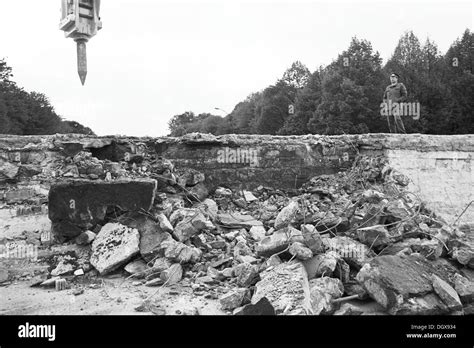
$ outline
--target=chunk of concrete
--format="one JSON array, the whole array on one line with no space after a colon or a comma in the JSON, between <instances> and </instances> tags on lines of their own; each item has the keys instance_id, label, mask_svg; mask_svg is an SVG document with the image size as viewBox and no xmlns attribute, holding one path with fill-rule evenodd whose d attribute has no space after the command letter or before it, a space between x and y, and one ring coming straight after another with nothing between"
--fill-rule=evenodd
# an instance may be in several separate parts
<instances>
[{"instance_id":1,"label":"chunk of concrete","mask_svg":"<svg viewBox=\"0 0 474 348\"><path fill-rule=\"evenodd\" d=\"M131 213L127 213L119 217L118 222L131 228L138 230L140 237L140 253L145 260L149 261L158 255L160 248L162 242L170 238L169 233L163 231L158 223L149 217L143 214L132 212Z\"/></svg>"},{"instance_id":2,"label":"chunk of concrete","mask_svg":"<svg viewBox=\"0 0 474 348\"><path fill-rule=\"evenodd\" d=\"M446 282L437 276L432 274L433 287L436 293L446 305L450 310L457 311L462 309L462 304L460 299L457 293L454 288L453 288Z\"/></svg>"},{"instance_id":3,"label":"chunk of concrete","mask_svg":"<svg viewBox=\"0 0 474 348\"><path fill-rule=\"evenodd\" d=\"M255 285L255 292L252 298L252 304L255 304L263 298L266 297L275 309L277 313L294 314L311 314L312 312L308 277L304 267L301 262L297 261L296 262L284 263L264 271L260 274L261 280Z\"/></svg>"},{"instance_id":4,"label":"chunk of concrete","mask_svg":"<svg viewBox=\"0 0 474 348\"><path fill-rule=\"evenodd\" d=\"M454 286L456 291L459 296L462 303L464 304L468 304L474 302L474 282L471 281L459 274L454 275Z\"/></svg>"},{"instance_id":5,"label":"chunk of concrete","mask_svg":"<svg viewBox=\"0 0 474 348\"><path fill-rule=\"evenodd\" d=\"M227 310L232 310L241 306L244 301L244 300L247 296L249 299L249 289L245 288L237 288L227 293L220 297L219 301L222 308L222 309Z\"/></svg>"},{"instance_id":6,"label":"chunk of concrete","mask_svg":"<svg viewBox=\"0 0 474 348\"><path fill-rule=\"evenodd\" d=\"M255 303L251 303L243 307L234 314L236 315L276 315L275 310L271 303L270 302L266 297L262 297L260 300Z\"/></svg>"},{"instance_id":7,"label":"chunk of concrete","mask_svg":"<svg viewBox=\"0 0 474 348\"><path fill-rule=\"evenodd\" d=\"M174 212L170 217L170 221L174 226L174 234L180 242L184 242L188 240L192 237L200 232L205 229L215 229L215 226L206 218L202 212L197 209L191 208L181 208Z\"/></svg>"},{"instance_id":8,"label":"chunk of concrete","mask_svg":"<svg viewBox=\"0 0 474 348\"><path fill-rule=\"evenodd\" d=\"M306 270L308 275L308 279L311 279L322 276L322 275L331 276L335 270L338 262L341 258L339 254L334 251L328 251L327 253L316 255L310 259L306 260L302 262Z\"/></svg>"},{"instance_id":9,"label":"chunk of concrete","mask_svg":"<svg viewBox=\"0 0 474 348\"><path fill-rule=\"evenodd\" d=\"M331 314L335 309L332 300L339 298L344 294L344 288L342 283L339 279L327 277L323 277L321 278L314 279L309 282L311 301L312 306L313 314L317 315L324 314Z\"/></svg>"},{"instance_id":10,"label":"chunk of concrete","mask_svg":"<svg viewBox=\"0 0 474 348\"><path fill-rule=\"evenodd\" d=\"M370 247L376 248L385 246L390 244L390 235L388 231L385 226L381 225L376 225L357 229L357 235L360 242Z\"/></svg>"},{"instance_id":11,"label":"chunk of concrete","mask_svg":"<svg viewBox=\"0 0 474 348\"><path fill-rule=\"evenodd\" d=\"M102 228L92 244L92 253L90 261L93 267L97 269L101 275L111 272L126 262L139 253L139 232L135 229L133 229L118 223L109 223L102 227Z\"/></svg>"},{"instance_id":12,"label":"chunk of concrete","mask_svg":"<svg viewBox=\"0 0 474 348\"><path fill-rule=\"evenodd\" d=\"M360 269L363 265L371 260L376 254L370 250L369 247L348 237L342 236L337 236L332 238L324 237L322 238L323 244L326 250L330 250L334 251L340 255L348 264L358 269Z\"/></svg>"},{"instance_id":13,"label":"chunk of concrete","mask_svg":"<svg viewBox=\"0 0 474 348\"><path fill-rule=\"evenodd\" d=\"M75 242L79 245L87 245L93 242L93 241L96 237L96 233L95 233L91 231L86 231L82 233L77 237L76 236Z\"/></svg>"},{"instance_id":14,"label":"chunk of concrete","mask_svg":"<svg viewBox=\"0 0 474 348\"><path fill-rule=\"evenodd\" d=\"M435 294L433 297L433 288L431 279L431 275L435 274L445 281L449 279L442 269L438 269L423 257L407 256L406 257L387 255L377 257L364 265L357 275L356 279L362 285L369 295L383 307L388 310L393 314L441 314L446 312L447 308Z\"/></svg>"},{"instance_id":15,"label":"chunk of concrete","mask_svg":"<svg viewBox=\"0 0 474 348\"><path fill-rule=\"evenodd\" d=\"M271 235L266 237L260 241L256 248L256 253L260 256L268 257L274 254L282 251L286 249L291 243L296 242L304 242L302 234L300 231L290 226L275 232Z\"/></svg>"},{"instance_id":16,"label":"chunk of concrete","mask_svg":"<svg viewBox=\"0 0 474 348\"><path fill-rule=\"evenodd\" d=\"M312 254L316 254L324 252L324 245L323 245L321 237L315 226L314 226L310 224L305 224L307 225L301 225L301 230L304 240L305 245L314 253Z\"/></svg>"},{"instance_id":17,"label":"chunk of concrete","mask_svg":"<svg viewBox=\"0 0 474 348\"><path fill-rule=\"evenodd\" d=\"M53 185L49 191L48 206L49 217L55 227L55 223L65 222L84 230L92 227L103 220L108 206L117 206L126 211L136 211L143 210L148 211L151 207L154 199L156 186L156 180L143 179L141 180L119 180L110 182L102 181L90 181L78 180L68 181ZM69 235L68 231L56 230L52 231L61 236L68 237L75 237L79 234L77 230L73 231L73 235Z\"/></svg>"},{"instance_id":18,"label":"chunk of concrete","mask_svg":"<svg viewBox=\"0 0 474 348\"><path fill-rule=\"evenodd\" d=\"M308 248L302 243L298 242L294 242L290 245L289 249L289 253L294 256L298 259L304 261L302 260L307 260L311 258L313 255L312 251Z\"/></svg>"},{"instance_id":19,"label":"chunk of concrete","mask_svg":"<svg viewBox=\"0 0 474 348\"><path fill-rule=\"evenodd\" d=\"M176 241L170 237L162 242L159 249L159 253L168 259L178 263L193 263L198 262L202 255L202 251L200 249L190 246L184 244L180 242Z\"/></svg>"},{"instance_id":20,"label":"chunk of concrete","mask_svg":"<svg viewBox=\"0 0 474 348\"><path fill-rule=\"evenodd\" d=\"M291 223L295 216L298 210L299 206L297 201L296 200L292 200L289 204L282 209L277 216L274 224L274 228L277 230L286 227Z\"/></svg>"},{"instance_id":21,"label":"chunk of concrete","mask_svg":"<svg viewBox=\"0 0 474 348\"><path fill-rule=\"evenodd\" d=\"M239 213L218 213L217 217L219 221L224 227L229 228L242 228L249 229L254 226L263 226L262 222L257 220L250 215L246 215Z\"/></svg>"},{"instance_id":22,"label":"chunk of concrete","mask_svg":"<svg viewBox=\"0 0 474 348\"><path fill-rule=\"evenodd\" d=\"M234 274L236 275L237 279L237 284L242 287L248 287L254 284L257 279L258 275L258 267L249 263L245 262L241 264L240 264L235 267L234 268Z\"/></svg>"}]
</instances>

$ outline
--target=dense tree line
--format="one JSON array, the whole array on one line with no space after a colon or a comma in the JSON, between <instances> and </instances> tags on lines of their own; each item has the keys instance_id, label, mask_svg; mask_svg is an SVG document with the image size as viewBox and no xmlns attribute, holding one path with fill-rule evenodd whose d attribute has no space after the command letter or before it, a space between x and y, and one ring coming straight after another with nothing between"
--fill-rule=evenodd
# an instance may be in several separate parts
<instances>
[{"instance_id":1,"label":"dense tree line","mask_svg":"<svg viewBox=\"0 0 474 348\"><path fill-rule=\"evenodd\" d=\"M44 94L36 92L27 92L16 84L12 79L12 68L7 65L5 59L0 59L0 134L34 135L64 133L69 133L94 134L91 129L86 127L75 121L64 121L55 111L49 100Z\"/></svg>"},{"instance_id":2,"label":"dense tree line","mask_svg":"<svg viewBox=\"0 0 474 348\"><path fill-rule=\"evenodd\" d=\"M390 82L389 78L390 72L397 72L408 90L408 102L419 102L421 107L419 119L404 117L406 131L433 134L459 134L474 133L474 34L467 29L460 38L455 41L444 55L440 53L435 43L428 39L423 45L411 31L402 35L390 59L383 65L378 52L374 51L370 42L353 38L347 50L343 52L328 66L319 68L312 73L300 62L295 62L275 84L249 96L243 101L237 104L232 112L225 117L189 112L174 116L169 123L171 135L177 136L192 132L202 132L216 134L236 133L259 134L328 134L388 132L386 118L381 115L380 106L385 88Z\"/></svg>"}]
</instances>

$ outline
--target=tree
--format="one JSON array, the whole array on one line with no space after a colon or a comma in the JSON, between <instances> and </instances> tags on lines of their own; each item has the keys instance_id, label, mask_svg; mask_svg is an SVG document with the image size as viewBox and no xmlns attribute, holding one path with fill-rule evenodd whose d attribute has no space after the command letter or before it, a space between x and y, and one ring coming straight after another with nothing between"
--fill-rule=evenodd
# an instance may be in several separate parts
<instances>
[{"instance_id":1,"label":"tree","mask_svg":"<svg viewBox=\"0 0 474 348\"><path fill-rule=\"evenodd\" d=\"M191 124L195 117L195 113L188 111L185 113L173 116L173 117L168 123L169 128L171 133L170 132L170 136L181 136L187 133L187 127Z\"/></svg>"},{"instance_id":2,"label":"tree","mask_svg":"<svg viewBox=\"0 0 474 348\"><path fill-rule=\"evenodd\" d=\"M291 67L286 70L281 80L288 85L296 89L299 89L305 87L311 75L309 69L303 64L299 61L295 61L291 66Z\"/></svg>"},{"instance_id":3,"label":"tree","mask_svg":"<svg viewBox=\"0 0 474 348\"><path fill-rule=\"evenodd\" d=\"M62 119L55 111L49 100L44 94L36 92L27 92L10 79L13 77L12 68L7 65L6 61L3 58L0 62L0 133L24 135L33 134L52 134L62 132L79 131L91 131L81 125L74 130L69 128L68 125L63 123Z\"/></svg>"}]
</instances>

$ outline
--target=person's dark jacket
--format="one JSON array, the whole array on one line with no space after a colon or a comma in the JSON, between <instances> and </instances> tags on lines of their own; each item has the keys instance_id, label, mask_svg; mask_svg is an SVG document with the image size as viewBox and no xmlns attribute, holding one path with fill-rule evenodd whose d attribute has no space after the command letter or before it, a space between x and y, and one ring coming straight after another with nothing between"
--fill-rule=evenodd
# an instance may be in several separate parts
<instances>
[{"instance_id":1,"label":"person's dark jacket","mask_svg":"<svg viewBox=\"0 0 474 348\"><path fill-rule=\"evenodd\" d=\"M390 100L393 102L401 102L405 101L407 96L407 92L406 88L403 83L397 83L394 85L388 85L386 89L383 96L383 100L386 101Z\"/></svg>"}]
</instances>

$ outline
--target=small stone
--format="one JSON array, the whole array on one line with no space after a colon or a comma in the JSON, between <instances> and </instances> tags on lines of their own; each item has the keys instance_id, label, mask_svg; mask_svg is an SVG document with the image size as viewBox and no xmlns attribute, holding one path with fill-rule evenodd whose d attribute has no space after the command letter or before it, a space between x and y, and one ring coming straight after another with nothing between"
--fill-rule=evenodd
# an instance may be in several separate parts
<instances>
[{"instance_id":1,"label":"small stone","mask_svg":"<svg viewBox=\"0 0 474 348\"><path fill-rule=\"evenodd\" d=\"M4 283L4 282L8 281L9 277L9 275L8 270L4 269L0 269L0 283Z\"/></svg>"},{"instance_id":2,"label":"small stone","mask_svg":"<svg viewBox=\"0 0 474 348\"><path fill-rule=\"evenodd\" d=\"M156 259L153 265L153 272L161 272L168 269L171 265L170 261L166 258L162 257L164 258L160 258Z\"/></svg>"},{"instance_id":3,"label":"small stone","mask_svg":"<svg viewBox=\"0 0 474 348\"><path fill-rule=\"evenodd\" d=\"M268 266L276 266L282 263L282 262L279 256L277 255L272 255L267 261Z\"/></svg>"},{"instance_id":4,"label":"small stone","mask_svg":"<svg viewBox=\"0 0 474 348\"><path fill-rule=\"evenodd\" d=\"M462 310L462 304L460 299L456 291L446 282L437 276L433 274L432 276L433 286L434 290L450 310Z\"/></svg>"},{"instance_id":5,"label":"small stone","mask_svg":"<svg viewBox=\"0 0 474 348\"><path fill-rule=\"evenodd\" d=\"M266 231L264 227L262 226L252 226L250 229L249 233L253 240L254 239L256 241L260 241L266 237Z\"/></svg>"},{"instance_id":6,"label":"small stone","mask_svg":"<svg viewBox=\"0 0 474 348\"><path fill-rule=\"evenodd\" d=\"M56 276L70 274L74 272L75 266L74 264L75 260L74 258L68 255L60 256L60 260L56 266L51 272L51 276Z\"/></svg>"},{"instance_id":7,"label":"small stone","mask_svg":"<svg viewBox=\"0 0 474 348\"><path fill-rule=\"evenodd\" d=\"M295 242L290 245L289 249L289 253L295 256L297 259L304 260L310 259L313 255L312 251L300 242Z\"/></svg>"},{"instance_id":8,"label":"small stone","mask_svg":"<svg viewBox=\"0 0 474 348\"><path fill-rule=\"evenodd\" d=\"M86 245L92 243L95 238L96 238L96 234L94 232L90 231L86 231L82 233L75 239L76 244L81 245Z\"/></svg>"},{"instance_id":9,"label":"small stone","mask_svg":"<svg viewBox=\"0 0 474 348\"><path fill-rule=\"evenodd\" d=\"M231 267L227 268L226 268L221 271L223 272L221 272L224 277L228 278L232 278L234 276L234 272L233 268L229 268Z\"/></svg>"},{"instance_id":10,"label":"small stone","mask_svg":"<svg viewBox=\"0 0 474 348\"><path fill-rule=\"evenodd\" d=\"M249 294L249 290L245 288L240 288L242 289L236 289L224 295L219 299L222 309L227 310L232 310L236 308L241 306L246 296L250 301Z\"/></svg>"},{"instance_id":11,"label":"small stone","mask_svg":"<svg viewBox=\"0 0 474 348\"><path fill-rule=\"evenodd\" d=\"M76 269L78 270L74 271L74 275L76 276L80 276L84 275L84 271L81 267L81 269Z\"/></svg>"},{"instance_id":12,"label":"small stone","mask_svg":"<svg viewBox=\"0 0 474 348\"><path fill-rule=\"evenodd\" d=\"M84 289L82 288L77 288L73 290L73 295L77 296L82 294L84 293Z\"/></svg>"},{"instance_id":13,"label":"small stone","mask_svg":"<svg viewBox=\"0 0 474 348\"><path fill-rule=\"evenodd\" d=\"M173 227L167 217L162 213L155 215L155 219L157 220L161 230L165 232L167 232L171 233L174 231Z\"/></svg>"},{"instance_id":14,"label":"small stone","mask_svg":"<svg viewBox=\"0 0 474 348\"><path fill-rule=\"evenodd\" d=\"M167 269L162 272L161 271L160 277L162 281L168 285L172 285L178 283L182 278L183 274L183 270L181 264L177 263L172 265Z\"/></svg>"},{"instance_id":15,"label":"small stone","mask_svg":"<svg viewBox=\"0 0 474 348\"><path fill-rule=\"evenodd\" d=\"M125 266L124 270L130 274L134 274L141 273L147 270L148 267L147 266L145 262L141 260L137 260L129 263Z\"/></svg>"},{"instance_id":16,"label":"small stone","mask_svg":"<svg viewBox=\"0 0 474 348\"><path fill-rule=\"evenodd\" d=\"M56 280L60 279L60 277L53 277L51 278L46 280L39 285L42 287L53 287L55 286Z\"/></svg>"},{"instance_id":17,"label":"small stone","mask_svg":"<svg viewBox=\"0 0 474 348\"><path fill-rule=\"evenodd\" d=\"M245 200L250 203L254 201L258 200L258 198L254 196L252 192L244 190L243 193Z\"/></svg>"},{"instance_id":18,"label":"small stone","mask_svg":"<svg viewBox=\"0 0 474 348\"><path fill-rule=\"evenodd\" d=\"M227 197L232 196L232 191L229 189L221 187L219 187L215 190L215 194L216 196Z\"/></svg>"},{"instance_id":19,"label":"small stone","mask_svg":"<svg viewBox=\"0 0 474 348\"><path fill-rule=\"evenodd\" d=\"M254 257L249 255L239 255L237 258L239 262L253 264L259 261Z\"/></svg>"}]
</instances>

